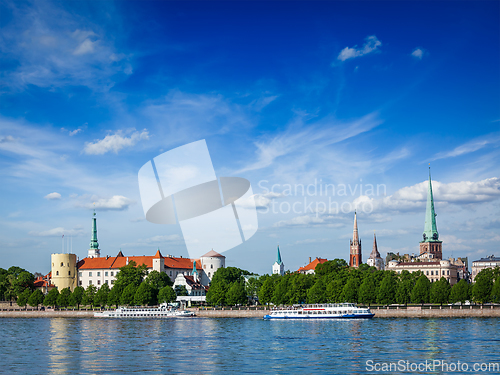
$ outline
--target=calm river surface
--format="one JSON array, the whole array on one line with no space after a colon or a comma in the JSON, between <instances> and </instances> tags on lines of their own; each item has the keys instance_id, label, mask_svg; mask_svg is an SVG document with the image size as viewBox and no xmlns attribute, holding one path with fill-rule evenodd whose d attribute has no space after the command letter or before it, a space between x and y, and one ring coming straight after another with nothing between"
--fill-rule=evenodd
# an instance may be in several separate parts
<instances>
[{"instance_id":1,"label":"calm river surface","mask_svg":"<svg viewBox=\"0 0 500 375\"><path fill-rule=\"evenodd\" d=\"M413 363L438 360L468 362L470 373L485 373L471 370L474 362L500 362L500 320L491 318L433 319L376 319L361 321L266 321L248 318L233 319L193 318L157 320L144 320L69 318L10 318L0 319L0 373L63 374L86 374L146 372L153 373L190 373L194 374L215 373L320 373L343 374L369 373L366 362L371 360L375 363L406 361ZM435 372L415 371L410 373L444 373L437 367ZM390 371L384 373L400 373L403 371Z\"/></svg>"}]
</instances>

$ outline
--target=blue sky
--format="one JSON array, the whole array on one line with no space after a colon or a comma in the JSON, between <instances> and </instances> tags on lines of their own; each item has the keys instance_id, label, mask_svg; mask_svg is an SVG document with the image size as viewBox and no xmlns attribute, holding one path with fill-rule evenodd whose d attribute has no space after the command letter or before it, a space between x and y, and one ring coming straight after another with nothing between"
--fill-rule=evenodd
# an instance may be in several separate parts
<instances>
[{"instance_id":1,"label":"blue sky","mask_svg":"<svg viewBox=\"0 0 500 375\"><path fill-rule=\"evenodd\" d=\"M179 227L155 225L144 220L137 181L137 171L146 162L164 151L205 138L218 176L241 176L250 180L259 206L259 230L249 241L225 253L228 264L260 273L270 272L278 243L287 269L294 270L306 263L309 257L348 258L354 206L357 210L365 262L376 230L381 255L387 252L417 253L424 225L427 164L432 166L438 226L445 256L468 256L474 259L497 252L500 239L500 15L498 1L344 2L208 2L117 1L39 2L1 1L0 173L1 183L0 267L19 265L32 271L49 272L51 253L62 251L62 233L77 256L85 257L90 242L91 214L94 201L98 212L98 235L102 254L148 255L159 247L164 254L188 256ZM338 193L330 196L287 194L287 185L333 184ZM330 200L347 209L317 209ZM286 206L307 207L303 199L314 206L287 213ZM369 194L369 185L385 185L379 193ZM350 187L347 194L338 194L343 185Z\"/></svg>"}]
</instances>

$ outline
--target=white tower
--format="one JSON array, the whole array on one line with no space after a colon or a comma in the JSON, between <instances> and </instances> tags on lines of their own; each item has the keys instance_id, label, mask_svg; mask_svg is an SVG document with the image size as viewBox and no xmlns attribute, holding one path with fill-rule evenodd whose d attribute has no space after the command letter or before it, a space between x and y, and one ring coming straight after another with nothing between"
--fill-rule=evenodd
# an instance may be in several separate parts
<instances>
[{"instance_id":1,"label":"white tower","mask_svg":"<svg viewBox=\"0 0 500 375\"><path fill-rule=\"evenodd\" d=\"M219 268L225 268L225 256L222 255L216 252L212 249L211 251L200 257L200 260L203 271L201 277L201 283L204 285L209 285L210 281L211 281L214 274Z\"/></svg>"},{"instance_id":2,"label":"white tower","mask_svg":"<svg viewBox=\"0 0 500 375\"><path fill-rule=\"evenodd\" d=\"M378 250L375 233L374 232L374 237L373 248L369 258L366 263L370 266L376 267L378 271L379 270L384 270L385 267L384 260L382 259Z\"/></svg>"},{"instance_id":3,"label":"white tower","mask_svg":"<svg viewBox=\"0 0 500 375\"><path fill-rule=\"evenodd\" d=\"M276 260L272 267L272 273L275 274L280 274L282 277L284 274L284 263L282 262L280 252L279 247L278 245Z\"/></svg>"}]
</instances>

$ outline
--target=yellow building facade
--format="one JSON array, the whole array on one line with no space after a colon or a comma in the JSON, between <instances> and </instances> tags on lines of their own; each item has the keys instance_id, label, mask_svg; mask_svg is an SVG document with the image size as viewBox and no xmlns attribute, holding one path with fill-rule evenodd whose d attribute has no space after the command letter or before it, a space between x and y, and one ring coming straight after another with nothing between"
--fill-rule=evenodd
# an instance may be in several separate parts
<instances>
[{"instance_id":1,"label":"yellow building facade","mask_svg":"<svg viewBox=\"0 0 500 375\"><path fill-rule=\"evenodd\" d=\"M51 280L52 284L56 286L60 293L64 289L69 287L72 292L77 285L77 258L75 254L51 254Z\"/></svg>"}]
</instances>

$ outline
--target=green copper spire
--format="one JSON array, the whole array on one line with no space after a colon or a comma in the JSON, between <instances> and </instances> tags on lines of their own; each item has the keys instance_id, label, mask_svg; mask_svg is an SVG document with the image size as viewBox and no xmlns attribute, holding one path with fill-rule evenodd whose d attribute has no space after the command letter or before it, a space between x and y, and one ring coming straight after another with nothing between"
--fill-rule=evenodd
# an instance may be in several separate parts
<instances>
[{"instance_id":1,"label":"green copper spire","mask_svg":"<svg viewBox=\"0 0 500 375\"><path fill-rule=\"evenodd\" d=\"M197 260L193 261L193 269L191 275L193 275L193 276L198 274L198 272L196 268L196 261Z\"/></svg>"},{"instance_id":2,"label":"green copper spire","mask_svg":"<svg viewBox=\"0 0 500 375\"><path fill-rule=\"evenodd\" d=\"M280 253L279 246L278 244L277 250L276 263L280 265L282 264L281 256Z\"/></svg>"},{"instance_id":3,"label":"green copper spire","mask_svg":"<svg viewBox=\"0 0 500 375\"><path fill-rule=\"evenodd\" d=\"M97 233L96 216L95 209L93 215L92 232L92 236L90 244L90 249L98 249L99 247L99 246L97 238Z\"/></svg>"},{"instance_id":4,"label":"green copper spire","mask_svg":"<svg viewBox=\"0 0 500 375\"><path fill-rule=\"evenodd\" d=\"M438 242L439 236L437 229L436 220L436 214L434 209L434 205L432 187L431 175L429 166L429 178L428 191L426 211L425 220L425 224L423 236L423 242Z\"/></svg>"}]
</instances>

